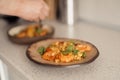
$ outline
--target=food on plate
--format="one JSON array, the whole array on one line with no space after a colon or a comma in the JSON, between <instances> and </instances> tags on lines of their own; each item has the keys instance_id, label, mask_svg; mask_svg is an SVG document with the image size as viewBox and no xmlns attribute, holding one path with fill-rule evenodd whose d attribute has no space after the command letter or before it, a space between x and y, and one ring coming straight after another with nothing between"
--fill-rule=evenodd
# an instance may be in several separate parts
<instances>
[{"instance_id":1,"label":"food on plate","mask_svg":"<svg viewBox=\"0 0 120 80\"><path fill-rule=\"evenodd\" d=\"M55 30L53 26L45 24L39 25L35 23L33 23L31 24L19 25L11 28L7 31L8 37L12 42L19 44L24 44L22 45L26 44L29 44L39 41L51 38L53 37Z\"/></svg>"},{"instance_id":2,"label":"food on plate","mask_svg":"<svg viewBox=\"0 0 120 80\"><path fill-rule=\"evenodd\" d=\"M71 41L58 41L54 42L48 46L46 47L44 47L40 46L37 50L37 51L40 55L42 59L49 61L51 61L57 63L67 63L71 62L78 61L82 60L86 58L87 54L89 54L89 53L91 50L91 46L86 44L81 44L80 40L79 42L73 41L69 40Z\"/></svg>"},{"instance_id":3,"label":"food on plate","mask_svg":"<svg viewBox=\"0 0 120 80\"><path fill-rule=\"evenodd\" d=\"M17 34L16 33L15 37L20 38L31 38L40 36L44 36L48 34L48 30L44 28L41 28L43 27L38 25L32 24L34 25L30 25L26 27L26 28L22 30Z\"/></svg>"},{"instance_id":4,"label":"food on plate","mask_svg":"<svg viewBox=\"0 0 120 80\"><path fill-rule=\"evenodd\" d=\"M89 42L81 40L76 39L62 38L50 38L52 39L48 39L41 41L39 41L30 45L27 50L26 53L27 57L32 61L36 63L41 64L55 66L69 66L83 64L90 63L94 61L99 55L99 53L98 49L94 45Z\"/></svg>"}]
</instances>

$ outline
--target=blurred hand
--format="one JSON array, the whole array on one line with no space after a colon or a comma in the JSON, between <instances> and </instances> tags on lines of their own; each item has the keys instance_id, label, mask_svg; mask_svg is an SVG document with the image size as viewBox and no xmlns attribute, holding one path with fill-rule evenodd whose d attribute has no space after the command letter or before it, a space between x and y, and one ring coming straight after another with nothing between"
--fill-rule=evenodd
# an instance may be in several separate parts
<instances>
[{"instance_id":1,"label":"blurred hand","mask_svg":"<svg viewBox=\"0 0 120 80\"><path fill-rule=\"evenodd\" d=\"M18 16L24 19L32 21L38 21L40 18L41 20L45 19L46 16L48 16L49 10L49 9L46 3L42 0L21 0L20 2L20 6L16 5L16 7L19 7L17 9L14 13L14 15Z\"/></svg>"}]
</instances>

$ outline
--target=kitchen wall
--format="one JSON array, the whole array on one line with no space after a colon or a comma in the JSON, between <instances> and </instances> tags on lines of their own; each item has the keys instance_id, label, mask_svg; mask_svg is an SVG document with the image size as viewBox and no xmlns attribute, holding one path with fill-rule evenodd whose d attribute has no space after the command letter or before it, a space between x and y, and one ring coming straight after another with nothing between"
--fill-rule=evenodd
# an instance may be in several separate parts
<instances>
[{"instance_id":1,"label":"kitchen wall","mask_svg":"<svg viewBox=\"0 0 120 80\"><path fill-rule=\"evenodd\" d=\"M79 0L79 18L83 20L85 20L99 24L101 24L112 28L119 29L120 31L120 0Z\"/></svg>"}]
</instances>

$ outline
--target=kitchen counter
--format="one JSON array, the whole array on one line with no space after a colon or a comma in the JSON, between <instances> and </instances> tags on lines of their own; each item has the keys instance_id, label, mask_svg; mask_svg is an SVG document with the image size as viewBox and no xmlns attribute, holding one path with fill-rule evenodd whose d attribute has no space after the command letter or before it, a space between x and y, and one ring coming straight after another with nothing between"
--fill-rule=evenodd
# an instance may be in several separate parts
<instances>
[{"instance_id":1,"label":"kitchen counter","mask_svg":"<svg viewBox=\"0 0 120 80\"><path fill-rule=\"evenodd\" d=\"M15 44L10 41L7 36L7 31L11 26L0 20L0 57L8 66L11 70L11 75L13 70L13 74L19 76L19 79L16 78L15 80L120 80L120 31L117 31L110 29L102 27L101 26L83 22L80 22L74 26L69 26L55 22L46 22L49 24L53 25L55 28L56 29L54 37L64 37L80 39L88 41L94 44L99 50L100 54L98 58L93 62L89 64L82 65L69 67L56 67L39 65L35 63L32 62L27 58L25 53L28 46L29 45L21 45Z\"/></svg>"}]
</instances>

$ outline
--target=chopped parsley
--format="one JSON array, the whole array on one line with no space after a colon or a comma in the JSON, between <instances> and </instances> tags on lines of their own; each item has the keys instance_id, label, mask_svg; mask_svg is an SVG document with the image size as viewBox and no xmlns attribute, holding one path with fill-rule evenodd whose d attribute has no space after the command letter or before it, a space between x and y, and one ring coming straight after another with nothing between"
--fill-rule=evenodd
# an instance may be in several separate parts
<instances>
[{"instance_id":1,"label":"chopped parsley","mask_svg":"<svg viewBox=\"0 0 120 80\"><path fill-rule=\"evenodd\" d=\"M78 54L79 50L73 50L73 54L76 55Z\"/></svg>"},{"instance_id":2,"label":"chopped parsley","mask_svg":"<svg viewBox=\"0 0 120 80\"><path fill-rule=\"evenodd\" d=\"M74 45L69 45L68 47L67 45L66 51L72 52L74 49Z\"/></svg>"},{"instance_id":3,"label":"chopped parsley","mask_svg":"<svg viewBox=\"0 0 120 80\"><path fill-rule=\"evenodd\" d=\"M45 50L45 48L44 47L40 47L39 46L38 51L42 56L44 54Z\"/></svg>"},{"instance_id":4,"label":"chopped parsley","mask_svg":"<svg viewBox=\"0 0 120 80\"><path fill-rule=\"evenodd\" d=\"M65 56L66 55L72 52L74 55L78 54L79 50L76 50L74 45L71 45L67 46L67 47L64 52L63 50L62 52Z\"/></svg>"}]
</instances>

